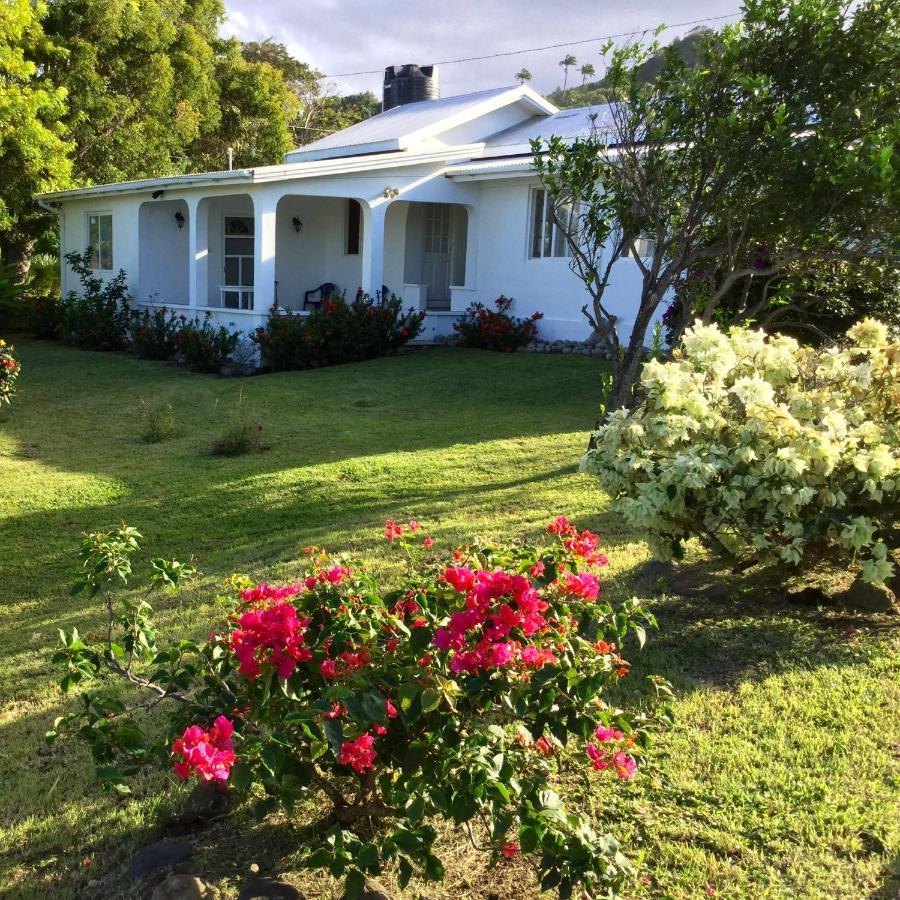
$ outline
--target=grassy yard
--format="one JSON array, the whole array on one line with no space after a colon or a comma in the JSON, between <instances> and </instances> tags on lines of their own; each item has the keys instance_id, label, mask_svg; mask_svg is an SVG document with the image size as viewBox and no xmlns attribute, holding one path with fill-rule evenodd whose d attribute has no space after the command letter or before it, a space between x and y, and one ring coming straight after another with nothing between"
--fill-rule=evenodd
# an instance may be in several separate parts
<instances>
[{"instance_id":1,"label":"grassy yard","mask_svg":"<svg viewBox=\"0 0 900 900\"><path fill-rule=\"evenodd\" d=\"M88 601L67 599L80 533L125 521L140 528L153 552L196 559L205 577L192 593L158 604L162 628L204 634L217 615L213 597L222 580L234 571L269 580L289 577L299 548L310 543L350 549L380 569L389 564L379 525L388 517L416 517L444 545L469 536L535 536L550 517L562 512L601 533L611 558L607 589L618 595L660 589L637 576L647 548L624 527L594 484L574 471L597 407L599 363L576 356L501 355L445 349L319 371L275 375L239 382L192 374L166 365L18 340L24 367L17 404L0 419L0 896L140 896L126 876L129 856L155 838L161 820L185 794L167 775L146 776L126 800L103 795L91 784L89 754L71 742L44 748L41 735L71 702L55 688L50 658L58 627L92 628L101 620ZM661 625L636 669L665 674L677 689L677 725L659 741L643 775L612 794L579 771L563 778L565 793L626 838L644 876L635 897L895 898L900 884L900 633L893 620L758 604L737 595L723 601L674 599L662 593L653 600ZM300 884L310 898L332 896L330 884L296 870L297 823L278 820L253 825L241 814L198 837L192 869L232 898L252 865ZM536 897L519 863L491 873L457 836L446 835L449 878L443 886L419 885L404 897ZM269 451L226 460L209 453L241 388L263 423ZM179 419L176 437L157 446L140 442L139 399L171 402Z\"/></svg>"}]
</instances>

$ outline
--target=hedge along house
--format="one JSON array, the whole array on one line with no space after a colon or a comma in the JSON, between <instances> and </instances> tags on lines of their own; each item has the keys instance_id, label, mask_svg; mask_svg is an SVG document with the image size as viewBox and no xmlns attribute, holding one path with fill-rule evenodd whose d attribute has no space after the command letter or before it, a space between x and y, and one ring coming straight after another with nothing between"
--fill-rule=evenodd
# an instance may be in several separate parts
<instances>
[{"instance_id":1,"label":"hedge along house","mask_svg":"<svg viewBox=\"0 0 900 900\"><path fill-rule=\"evenodd\" d=\"M570 269L567 246L560 230L553 225L545 194L533 169L530 138L587 135L601 108L559 110L527 86L507 87L439 99L436 67L403 66L386 69L384 111L374 117L288 153L280 165L116 183L42 195L39 201L59 214L62 253L90 249L94 268L101 277L125 269L133 296L143 305L163 305L191 316L208 312L221 322L248 332L263 324L274 306L304 313L317 301L319 285L331 284L351 298L359 287L373 294L382 290L402 296L405 304L426 311L424 340L452 333L452 323L474 300L488 303L501 294L514 298L513 314L544 313L539 336L549 340L586 338L591 330L580 310L588 298L582 283ZM640 271L632 259L617 261L606 298L624 338L630 332L640 292ZM78 290L77 280L63 263L62 291Z\"/></svg>"}]
</instances>

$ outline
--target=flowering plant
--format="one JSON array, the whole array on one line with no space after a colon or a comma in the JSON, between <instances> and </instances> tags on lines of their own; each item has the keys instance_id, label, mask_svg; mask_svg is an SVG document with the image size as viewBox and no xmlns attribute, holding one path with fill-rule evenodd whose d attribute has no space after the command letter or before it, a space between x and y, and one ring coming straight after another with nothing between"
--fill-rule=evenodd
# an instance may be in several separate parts
<instances>
[{"instance_id":1,"label":"flowering plant","mask_svg":"<svg viewBox=\"0 0 900 900\"><path fill-rule=\"evenodd\" d=\"M598 475L602 486L616 498L626 521L646 531L659 555L681 555L683 542L694 535L708 548L741 565L756 562L784 563L808 567L823 555L858 566L863 580L879 583L891 577L895 568L883 536L893 534L900 481L900 346L881 323L867 318L848 330L846 346L821 349L803 348L794 339L736 327L727 332L697 323L687 331L673 362L647 361L640 381L644 399L634 410L615 410L595 434L595 446L583 460L583 469Z\"/></svg>"},{"instance_id":2,"label":"flowering plant","mask_svg":"<svg viewBox=\"0 0 900 900\"><path fill-rule=\"evenodd\" d=\"M127 792L125 776L150 759L166 761L178 778L219 782L255 804L257 815L312 799L329 809L304 862L346 879L346 896L358 896L366 874L394 870L402 887L416 874L440 881L444 870L435 848L437 818L465 827L474 845L500 860L522 853L536 856L542 889L557 889L562 897L615 893L633 871L614 837L596 832L586 815L567 810L550 786L564 753L601 777L634 778L652 730L668 713L657 701L665 683L626 712L607 693L631 668L621 655L622 642L631 632L643 643L643 623L654 621L635 599L615 605L603 598L597 573L606 562L597 537L560 517L549 526L549 546L466 546L440 558L418 522L386 522L384 537L404 553L409 567L397 584L386 590L351 562L308 547L306 573L293 582L277 585L234 579L239 594L223 626L200 643L183 640L161 647L149 621L149 606L129 604L105 640L91 646L75 632L65 633L56 660L67 667L62 687L99 679L100 687L85 694L83 708L60 719L56 728L76 731L91 744L105 782ZM140 535L124 526L113 533L86 536L80 590L107 592L113 580L128 580ZM176 706L168 738L156 742L137 720L144 703L128 709L102 683L115 674ZM176 587L193 570L158 558L152 562L154 583Z\"/></svg>"},{"instance_id":3,"label":"flowering plant","mask_svg":"<svg viewBox=\"0 0 900 900\"><path fill-rule=\"evenodd\" d=\"M508 352L512 352L526 345L536 337L538 329L536 324L544 315L537 311L528 318L517 318L510 315L513 300L502 295L493 302L497 311L489 309L482 303L474 303L467 309L465 314L452 326L460 336L461 342L464 346Z\"/></svg>"},{"instance_id":4,"label":"flowering plant","mask_svg":"<svg viewBox=\"0 0 900 900\"><path fill-rule=\"evenodd\" d=\"M403 345L416 338L422 329L426 312L403 308L401 299L394 295L372 297L360 289L349 304L340 294L325 299L307 315L276 307L272 310L265 327L258 329L253 337L265 365L274 370L292 370L331 365L373 358L394 353Z\"/></svg>"},{"instance_id":5,"label":"flowering plant","mask_svg":"<svg viewBox=\"0 0 900 900\"><path fill-rule=\"evenodd\" d=\"M11 403L11 399L15 392L15 384L21 372L21 365L16 355L14 346L8 344L0 338L0 406Z\"/></svg>"}]
</instances>

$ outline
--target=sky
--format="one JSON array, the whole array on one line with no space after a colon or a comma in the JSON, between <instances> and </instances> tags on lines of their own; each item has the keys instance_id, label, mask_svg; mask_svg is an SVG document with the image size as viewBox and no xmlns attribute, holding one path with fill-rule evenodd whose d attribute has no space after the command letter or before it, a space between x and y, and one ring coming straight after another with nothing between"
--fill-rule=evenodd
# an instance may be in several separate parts
<instances>
[{"instance_id":1,"label":"sky","mask_svg":"<svg viewBox=\"0 0 900 900\"><path fill-rule=\"evenodd\" d=\"M730 18L708 23L710 28L736 21L741 0L595 0L591 2L573 2L518 0L421 0L390 3L357 0L301 0L264 3L257 0L226 0L227 18L225 33L247 41L271 38L286 45L291 54L325 74L329 93L346 94L370 90L380 97L385 66L412 62L424 65L462 58L524 50L528 51L498 58L439 66L442 97L515 83L515 73L525 66L534 76L530 86L545 94L563 83L563 71L557 63L569 52L577 58L578 66L589 62L601 71L600 37L624 33L639 35L644 29L731 14ZM698 26L683 26L665 31L660 39L667 41ZM569 85L581 82L581 75L569 70ZM348 77L347 73L377 70L377 74ZM562 45L547 50L530 50L553 44Z\"/></svg>"}]
</instances>

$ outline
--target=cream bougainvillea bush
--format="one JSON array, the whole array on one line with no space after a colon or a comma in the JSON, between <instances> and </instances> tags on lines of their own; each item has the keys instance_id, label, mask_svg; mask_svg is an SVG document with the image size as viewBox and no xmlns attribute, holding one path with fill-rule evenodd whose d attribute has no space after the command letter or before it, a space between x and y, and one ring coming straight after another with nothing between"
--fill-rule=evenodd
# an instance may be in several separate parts
<instances>
[{"instance_id":1,"label":"cream bougainvillea bush","mask_svg":"<svg viewBox=\"0 0 900 900\"><path fill-rule=\"evenodd\" d=\"M897 545L894 529L900 489L900 344L882 323L867 318L848 330L844 345L820 349L804 347L791 338L736 326L727 332L697 323L687 331L671 362L647 361L641 379L642 402L631 411L615 410L595 435L595 447L585 457L581 468L596 475L628 522L646 533L659 556L679 556L690 537L739 564L778 563L807 568L826 555L857 570L865 581L880 583L894 575L891 552Z\"/></svg>"}]
</instances>

